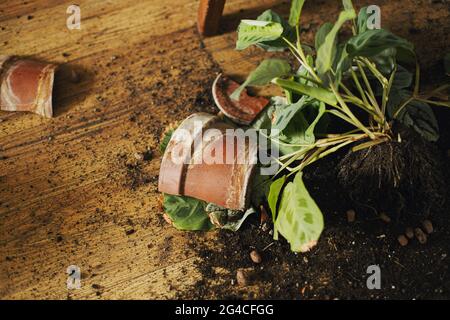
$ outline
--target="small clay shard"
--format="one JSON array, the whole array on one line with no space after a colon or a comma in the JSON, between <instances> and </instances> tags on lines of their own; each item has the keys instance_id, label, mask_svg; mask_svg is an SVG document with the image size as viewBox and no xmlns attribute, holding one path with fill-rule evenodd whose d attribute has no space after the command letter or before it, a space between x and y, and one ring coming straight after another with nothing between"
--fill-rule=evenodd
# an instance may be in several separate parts
<instances>
[{"instance_id":1,"label":"small clay shard","mask_svg":"<svg viewBox=\"0 0 450 320\"><path fill-rule=\"evenodd\" d=\"M236 82L219 74L215 81L214 81L212 90L215 103L220 110L230 119L239 124L249 125L256 117L268 104L269 100L263 97L252 97L248 95L246 90L244 89L241 94L239 100L233 100L230 96L240 85Z\"/></svg>"},{"instance_id":2,"label":"small clay shard","mask_svg":"<svg viewBox=\"0 0 450 320\"><path fill-rule=\"evenodd\" d=\"M22 59L18 57L8 56L0 56L0 104L1 110L10 111L30 111L45 117L49 118L53 116L52 99L52 95L54 78L54 74L57 67L56 65L28 59Z\"/></svg>"}]
</instances>

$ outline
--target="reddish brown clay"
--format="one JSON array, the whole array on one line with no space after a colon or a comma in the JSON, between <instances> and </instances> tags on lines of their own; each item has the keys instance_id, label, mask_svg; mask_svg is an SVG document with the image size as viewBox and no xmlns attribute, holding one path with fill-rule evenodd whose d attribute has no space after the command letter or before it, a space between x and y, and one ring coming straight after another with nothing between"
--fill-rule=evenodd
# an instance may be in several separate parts
<instances>
[{"instance_id":1,"label":"reddish brown clay","mask_svg":"<svg viewBox=\"0 0 450 320\"><path fill-rule=\"evenodd\" d=\"M52 101L52 95L54 78L54 74L57 66L53 64L45 63L33 60L9 56L0 56L0 104L1 110L10 111L30 111L49 118L53 116Z\"/></svg>"},{"instance_id":2,"label":"reddish brown clay","mask_svg":"<svg viewBox=\"0 0 450 320\"><path fill-rule=\"evenodd\" d=\"M200 34L207 36L211 36L216 34L218 32L220 20L222 15L225 3L225 0L200 0L198 12L198 19L197 24Z\"/></svg>"},{"instance_id":3,"label":"reddish brown clay","mask_svg":"<svg viewBox=\"0 0 450 320\"><path fill-rule=\"evenodd\" d=\"M269 102L269 100L263 97L252 97L248 95L246 90L243 90L238 101L231 99L231 95L240 85L236 82L226 77L219 75L213 83L213 94L214 100L218 108L228 117L237 123L246 125L250 124Z\"/></svg>"},{"instance_id":4,"label":"reddish brown clay","mask_svg":"<svg viewBox=\"0 0 450 320\"><path fill-rule=\"evenodd\" d=\"M243 145L239 145L233 135L235 127L222 121L219 117L203 113L196 113L184 120L180 126L174 133L166 148L161 165L159 179L159 191L164 193L194 197L229 209L242 210L248 206L248 194L249 186L256 162L257 145L249 139L243 140ZM217 156L213 162L204 160L205 155ZM214 129L208 133L214 133L213 140L205 134L207 129ZM231 158L231 162L225 160ZM191 134L191 138L186 137Z\"/></svg>"}]
</instances>

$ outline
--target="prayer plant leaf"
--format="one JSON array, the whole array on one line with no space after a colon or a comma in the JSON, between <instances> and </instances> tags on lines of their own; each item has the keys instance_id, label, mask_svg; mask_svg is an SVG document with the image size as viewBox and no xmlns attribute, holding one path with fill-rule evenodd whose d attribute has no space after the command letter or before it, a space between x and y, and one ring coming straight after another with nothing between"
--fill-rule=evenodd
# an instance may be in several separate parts
<instances>
[{"instance_id":1,"label":"prayer plant leaf","mask_svg":"<svg viewBox=\"0 0 450 320\"><path fill-rule=\"evenodd\" d=\"M250 73L246 80L240 87L235 90L231 96L231 99L238 100L240 96L242 91L248 86L258 86L265 85L271 82L272 79L288 75L291 71L291 68L288 62L282 59L277 59L267 59L261 62L259 66L254 70Z\"/></svg>"},{"instance_id":2,"label":"prayer plant leaf","mask_svg":"<svg viewBox=\"0 0 450 320\"><path fill-rule=\"evenodd\" d=\"M270 9L265 11L259 16L257 18L258 21L266 21L279 23L283 27L283 31L281 36L274 40L269 41L265 41L255 44L258 46L267 51L284 51L287 47L287 43L283 39L283 37L287 39L292 42L295 42L296 36L294 28L292 28L286 20Z\"/></svg>"},{"instance_id":3,"label":"prayer plant leaf","mask_svg":"<svg viewBox=\"0 0 450 320\"><path fill-rule=\"evenodd\" d=\"M351 57L361 56L364 57L372 57L377 55L387 49L392 48L396 49L396 56L400 59L398 60L409 62L414 61L414 57L415 57L413 44L403 38L399 37L384 29L375 29L371 30L367 30L350 38L347 44L347 51Z\"/></svg>"},{"instance_id":4,"label":"prayer plant leaf","mask_svg":"<svg viewBox=\"0 0 450 320\"><path fill-rule=\"evenodd\" d=\"M277 214L277 208L278 200L281 194L281 191L283 187L286 180L286 176L283 176L272 182L270 186L268 198L268 202L272 215L272 220L274 224L276 220ZM275 225L274 226L274 239L278 241L278 233Z\"/></svg>"},{"instance_id":5,"label":"prayer plant leaf","mask_svg":"<svg viewBox=\"0 0 450 320\"><path fill-rule=\"evenodd\" d=\"M272 129L276 129L280 131L284 130L288 125L296 114L298 112L305 106L306 97L304 96L295 103L288 105L287 105L282 108L278 108L275 112L275 119L272 125Z\"/></svg>"},{"instance_id":6,"label":"prayer plant leaf","mask_svg":"<svg viewBox=\"0 0 450 320\"><path fill-rule=\"evenodd\" d=\"M238 39L236 45L236 50L242 50L252 45L278 39L282 35L283 31L283 27L280 23L267 21L255 20L242 20L238 28Z\"/></svg>"},{"instance_id":7,"label":"prayer plant leaf","mask_svg":"<svg viewBox=\"0 0 450 320\"><path fill-rule=\"evenodd\" d=\"M367 11L368 7L364 7L360 9L357 20L357 33L359 34L365 32L367 29L368 31L368 26L367 22L369 17Z\"/></svg>"},{"instance_id":8,"label":"prayer plant leaf","mask_svg":"<svg viewBox=\"0 0 450 320\"><path fill-rule=\"evenodd\" d=\"M333 27L333 24L329 22L325 22L327 23L322 24L318 30L315 36L315 48L317 49L321 47L325 41L326 36L327 36Z\"/></svg>"},{"instance_id":9,"label":"prayer plant leaf","mask_svg":"<svg viewBox=\"0 0 450 320\"><path fill-rule=\"evenodd\" d=\"M276 77L272 82L283 88L294 92L300 94L309 96L325 103L329 105L336 106L337 102L336 96L330 91L326 89L318 87L315 87L298 83L294 81L281 79Z\"/></svg>"},{"instance_id":10,"label":"prayer plant leaf","mask_svg":"<svg viewBox=\"0 0 450 320\"><path fill-rule=\"evenodd\" d=\"M275 221L277 214L277 205L281 190L285 182L286 178L286 176L282 176L271 183L269 191L268 200L269 207L272 213L273 222L276 222Z\"/></svg>"},{"instance_id":11,"label":"prayer plant leaf","mask_svg":"<svg viewBox=\"0 0 450 320\"><path fill-rule=\"evenodd\" d=\"M292 0L291 6L290 10L289 23L291 26L295 26L299 24L299 22L302 10L305 0Z\"/></svg>"},{"instance_id":12,"label":"prayer plant leaf","mask_svg":"<svg viewBox=\"0 0 450 320\"><path fill-rule=\"evenodd\" d=\"M397 114L398 109L402 106L404 102L412 96L412 92L392 87L387 106L388 116L392 119L396 113L396 119L405 125L412 128L417 132L425 139L432 142L437 141L439 137L439 129L437 120L431 107L426 103L414 100L409 103Z\"/></svg>"},{"instance_id":13,"label":"prayer plant leaf","mask_svg":"<svg viewBox=\"0 0 450 320\"><path fill-rule=\"evenodd\" d=\"M293 181L288 183L284 189L281 198L278 214L276 218L275 225L277 230L290 244L292 252L304 252L309 251L312 247L316 245L324 226L323 216L321 211L310 195L305 186L302 179L302 172L298 172Z\"/></svg>"},{"instance_id":14,"label":"prayer plant leaf","mask_svg":"<svg viewBox=\"0 0 450 320\"><path fill-rule=\"evenodd\" d=\"M356 14L354 10L350 9L351 10L345 10L341 12L337 21L325 37L323 42L321 46L317 48L317 52L316 65L319 75L324 75L331 70L332 64L334 60L336 49L337 35L339 31L343 24L347 21L355 18Z\"/></svg>"},{"instance_id":15,"label":"prayer plant leaf","mask_svg":"<svg viewBox=\"0 0 450 320\"><path fill-rule=\"evenodd\" d=\"M180 230L190 230L188 231L199 230L207 231L215 228L214 227L205 210L206 206L206 202L185 196L179 196L164 194L164 204L163 204L165 212L170 218L175 227Z\"/></svg>"}]
</instances>

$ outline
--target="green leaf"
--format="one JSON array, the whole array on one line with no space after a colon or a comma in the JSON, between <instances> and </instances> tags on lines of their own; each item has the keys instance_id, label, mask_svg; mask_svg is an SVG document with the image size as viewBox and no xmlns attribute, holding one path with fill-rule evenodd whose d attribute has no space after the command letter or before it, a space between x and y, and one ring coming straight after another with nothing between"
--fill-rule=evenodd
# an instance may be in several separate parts
<instances>
[{"instance_id":1,"label":"green leaf","mask_svg":"<svg viewBox=\"0 0 450 320\"><path fill-rule=\"evenodd\" d=\"M326 36L327 36L333 27L333 24L329 22L325 22L327 23L322 24L316 33L315 38L315 48L317 49L321 47L325 41Z\"/></svg>"},{"instance_id":2,"label":"green leaf","mask_svg":"<svg viewBox=\"0 0 450 320\"><path fill-rule=\"evenodd\" d=\"M396 48L387 48L380 53L371 57L372 63L373 61L376 65L377 69L384 75L390 75L391 73L394 69L397 62L396 63L396 58L397 52Z\"/></svg>"},{"instance_id":3,"label":"green leaf","mask_svg":"<svg viewBox=\"0 0 450 320\"><path fill-rule=\"evenodd\" d=\"M316 100L312 102L306 103L301 110L299 110L284 129L279 134L276 138L281 142L278 146L281 154L290 154L305 147L295 145L304 144L311 144L315 142L315 129L325 112L325 104Z\"/></svg>"},{"instance_id":4,"label":"green leaf","mask_svg":"<svg viewBox=\"0 0 450 320\"><path fill-rule=\"evenodd\" d=\"M305 186L302 179L302 172L298 172L293 181L287 184L283 191L281 199L278 213L275 224L277 230L290 244L292 252L305 252L316 245L324 226L323 216L321 211L310 195Z\"/></svg>"},{"instance_id":5,"label":"green leaf","mask_svg":"<svg viewBox=\"0 0 450 320\"><path fill-rule=\"evenodd\" d=\"M290 90L300 94L309 96L325 103L332 106L337 106L337 100L334 94L330 91L324 88L314 87L298 83L294 81L288 80L284 80L279 78L275 78L272 82L278 85L284 89Z\"/></svg>"},{"instance_id":6,"label":"green leaf","mask_svg":"<svg viewBox=\"0 0 450 320\"><path fill-rule=\"evenodd\" d=\"M245 220L252 214L256 213L256 210L252 207L248 209L243 213L236 217L230 217L229 215L227 223L220 228L233 231L236 232L242 225Z\"/></svg>"},{"instance_id":7,"label":"green leaf","mask_svg":"<svg viewBox=\"0 0 450 320\"><path fill-rule=\"evenodd\" d=\"M276 13L270 9L265 11L259 16L257 18L258 21L266 21L279 23L283 28L283 32L280 38L274 40L261 42L256 45L267 51L282 51L288 47L287 43L281 38L287 38L290 42L295 42L296 36L295 29L291 26L290 26L288 22Z\"/></svg>"},{"instance_id":8,"label":"green leaf","mask_svg":"<svg viewBox=\"0 0 450 320\"><path fill-rule=\"evenodd\" d=\"M318 50L317 53L316 65L319 75L323 75L331 69L335 54L336 48L336 40L338 32L344 23L349 20L353 19L357 16L355 12L352 8L351 10L346 10L340 13L339 17L337 21L333 26L326 36L324 42L319 48L315 48Z\"/></svg>"},{"instance_id":9,"label":"green leaf","mask_svg":"<svg viewBox=\"0 0 450 320\"><path fill-rule=\"evenodd\" d=\"M374 30L369 30L354 36L348 41L347 50L351 57L361 56L366 57L372 57L379 54L385 50L391 48L395 48L397 51L397 57L404 61L414 61L414 48L413 44L406 40L393 34L390 32L383 29L372 29Z\"/></svg>"},{"instance_id":10,"label":"green leaf","mask_svg":"<svg viewBox=\"0 0 450 320\"><path fill-rule=\"evenodd\" d=\"M203 201L184 196L179 196L164 194L164 209L166 213L170 218L177 229L184 230L202 230L207 231L213 229L214 227L210 221L208 216L205 211L206 203Z\"/></svg>"},{"instance_id":11,"label":"green leaf","mask_svg":"<svg viewBox=\"0 0 450 320\"><path fill-rule=\"evenodd\" d=\"M269 83L273 79L277 77L281 77L286 75L291 72L291 68L288 62L284 60L280 59L267 59L262 61L258 67L250 73L246 80L240 87L235 90L231 96L231 99L238 100L242 91L244 90L246 86L257 85L255 86L265 85Z\"/></svg>"},{"instance_id":12,"label":"green leaf","mask_svg":"<svg viewBox=\"0 0 450 320\"><path fill-rule=\"evenodd\" d=\"M288 125L291 121L294 116L305 106L306 96L303 96L300 100L293 104L287 105L286 106L282 108L278 108L275 112L275 120L273 124L272 125L272 129L276 129L280 131L284 130Z\"/></svg>"},{"instance_id":13,"label":"green leaf","mask_svg":"<svg viewBox=\"0 0 450 320\"><path fill-rule=\"evenodd\" d=\"M369 17L367 11L368 7L365 7L361 8L358 15L357 24L357 34L362 33L369 29L367 27L367 22Z\"/></svg>"},{"instance_id":14,"label":"green leaf","mask_svg":"<svg viewBox=\"0 0 450 320\"><path fill-rule=\"evenodd\" d=\"M278 106L286 104L285 99L284 97L278 97L276 96L271 98L268 106L261 112L260 113L252 124L251 126L252 128L257 130L261 129L265 129L270 130L272 125L272 118L275 111Z\"/></svg>"},{"instance_id":15,"label":"green leaf","mask_svg":"<svg viewBox=\"0 0 450 320\"><path fill-rule=\"evenodd\" d=\"M268 199L268 203L272 213L273 222L275 222L275 219L277 215L277 204L280 193L286 179L286 176L282 176L271 183L269 191Z\"/></svg>"},{"instance_id":16,"label":"green leaf","mask_svg":"<svg viewBox=\"0 0 450 320\"><path fill-rule=\"evenodd\" d=\"M175 130L173 129L172 129L165 133L163 138L162 139L160 143L160 150L163 154L164 153L171 138Z\"/></svg>"},{"instance_id":17,"label":"green leaf","mask_svg":"<svg viewBox=\"0 0 450 320\"><path fill-rule=\"evenodd\" d=\"M238 28L238 39L236 45L236 50L242 50L250 46L267 41L276 40L281 36L283 32L283 26L279 23L266 21L254 20L242 20Z\"/></svg>"},{"instance_id":18,"label":"green leaf","mask_svg":"<svg viewBox=\"0 0 450 320\"><path fill-rule=\"evenodd\" d=\"M257 208L264 203L264 202L268 197L269 192L272 181L270 175L262 175L260 172L261 168L259 166L252 180L251 185L251 203Z\"/></svg>"},{"instance_id":19,"label":"green leaf","mask_svg":"<svg viewBox=\"0 0 450 320\"><path fill-rule=\"evenodd\" d=\"M405 125L412 128L427 140L433 142L438 140L439 136L439 130L438 123L431 107L426 103L415 100L413 100L402 109L397 116L396 119ZM412 92L411 92L393 87L390 93L387 108L388 116L392 119L398 109L406 100L412 96Z\"/></svg>"},{"instance_id":20,"label":"green leaf","mask_svg":"<svg viewBox=\"0 0 450 320\"><path fill-rule=\"evenodd\" d=\"M413 79L413 77L412 73L400 65L397 65L397 70L395 74L392 86L393 87L401 89L410 87L412 83Z\"/></svg>"},{"instance_id":21,"label":"green leaf","mask_svg":"<svg viewBox=\"0 0 450 320\"><path fill-rule=\"evenodd\" d=\"M310 124L305 132L305 137L306 135L307 140L314 142L315 140L315 138L314 131L319 121L325 113L326 109L326 107L324 103L320 102L319 105L317 114L313 122Z\"/></svg>"},{"instance_id":22,"label":"green leaf","mask_svg":"<svg viewBox=\"0 0 450 320\"><path fill-rule=\"evenodd\" d=\"M342 1L343 3L344 10L353 10L354 12L354 7L352 1L350 0L344 0Z\"/></svg>"},{"instance_id":23,"label":"green leaf","mask_svg":"<svg viewBox=\"0 0 450 320\"><path fill-rule=\"evenodd\" d=\"M295 26L299 24L299 22L302 10L305 0L292 0L291 6L290 10L289 23L291 26Z\"/></svg>"}]
</instances>

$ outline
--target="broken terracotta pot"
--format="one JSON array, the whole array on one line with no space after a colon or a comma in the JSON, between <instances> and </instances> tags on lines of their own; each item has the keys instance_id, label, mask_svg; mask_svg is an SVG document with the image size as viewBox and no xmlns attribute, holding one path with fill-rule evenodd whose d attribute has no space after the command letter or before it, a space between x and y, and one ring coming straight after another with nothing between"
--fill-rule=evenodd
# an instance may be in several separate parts
<instances>
[{"instance_id":1,"label":"broken terracotta pot","mask_svg":"<svg viewBox=\"0 0 450 320\"><path fill-rule=\"evenodd\" d=\"M10 56L0 56L0 106L1 110L10 111L30 111L49 118L52 117L53 112L52 105L52 96L54 76L57 65L37 61Z\"/></svg>"},{"instance_id":2,"label":"broken terracotta pot","mask_svg":"<svg viewBox=\"0 0 450 320\"><path fill-rule=\"evenodd\" d=\"M236 210L243 210L248 206L249 198L249 186L256 163L257 149L256 141L247 138L238 143L234 132L235 126L224 121L219 117L204 113L196 113L185 119L173 134L166 148L161 165L159 179L159 191L168 194L189 196L215 204L225 208Z\"/></svg>"},{"instance_id":3,"label":"broken terracotta pot","mask_svg":"<svg viewBox=\"0 0 450 320\"><path fill-rule=\"evenodd\" d=\"M239 124L249 125L266 106L269 102L269 100L263 97L253 97L248 95L246 90L244 89L241 94L239 100L233 100L230 96L240 85L240 84L230 79L219 74L215 81L214 80L212 91L214 100L218 108L228 117L235 122Z\"/></svg>"}]
</instances>

